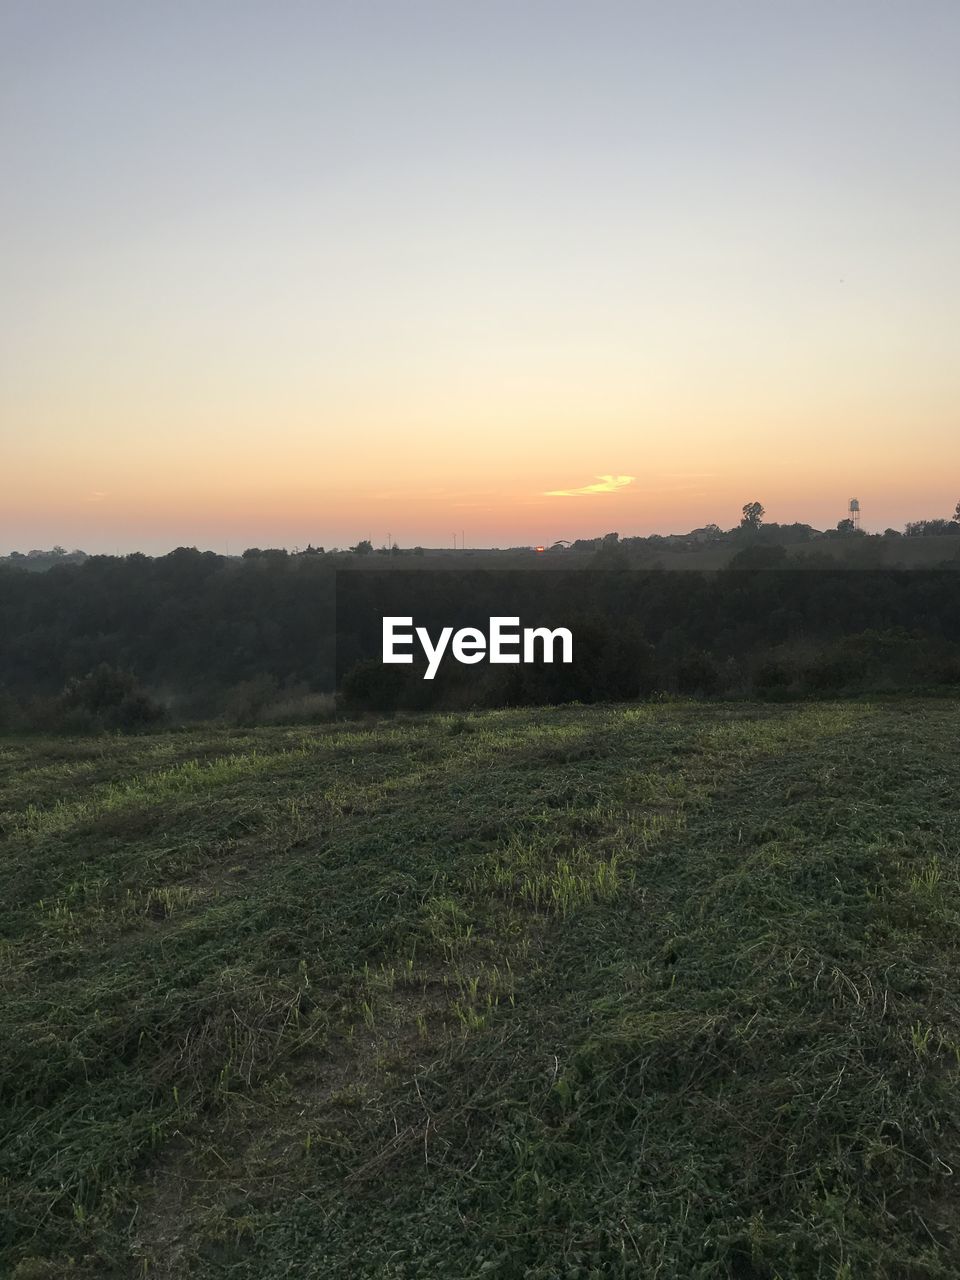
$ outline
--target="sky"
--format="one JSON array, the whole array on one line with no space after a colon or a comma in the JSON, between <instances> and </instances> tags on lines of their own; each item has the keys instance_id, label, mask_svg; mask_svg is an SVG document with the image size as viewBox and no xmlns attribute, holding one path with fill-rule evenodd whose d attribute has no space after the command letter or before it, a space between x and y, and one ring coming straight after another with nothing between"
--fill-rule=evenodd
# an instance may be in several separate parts
<instances>
[{"instance_id":1,"label":"sky","mask_svg":"<svg viewBox=\"0 0 960 1280\"><path fill-rule=\"evenodd\" d=\"M82 0L3 0L0 28L0 554L58 543L92 552L271 546L374 544L505 546L618 531L622 536L737 523L744 502L762 500L769 519L834 526L857 495L868 530L951 513L960 495L960 7L955 0L310 0Z\"/></svg>"}]
</instances>

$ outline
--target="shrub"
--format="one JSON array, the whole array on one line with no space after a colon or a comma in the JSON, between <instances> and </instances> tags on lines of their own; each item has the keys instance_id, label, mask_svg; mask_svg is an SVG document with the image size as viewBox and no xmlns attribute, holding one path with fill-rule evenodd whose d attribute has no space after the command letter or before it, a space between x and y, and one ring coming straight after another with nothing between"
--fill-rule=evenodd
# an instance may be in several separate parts
<instances>
[{"instance_id":1,"label":"shrub","mask_svg":"<svg viewBox=\"0 0 960 1280\"><path fill-rule=\"evenodd\" d=\"M349 712L365 712L369 711L392 712L396 710L407 681L396 667L383 665L376 658L357 662L343 677L340 690L340 702L343 709Z\"/></svg>"},{"instance_id":2,"label":"shrub","mask_svg":"<svg viewBox=\"0 0 960 1280\"><path fill-rule=\"evenodd\" d=\"M690 652L680 659L676 668L676 679L678 691L683 694L709 696L717 693L721 685L721 672L715 659L711 654L704 652Z\"/></svg>"},{"instance_id":3,"label":"shrub","mask_svg":"<svg viewBox=\"0 0 960 1280\"><path fill-rule=\"evenodd\" d=\"M754 686L758 692L767 693L784 691L793 683L795 674L789 663L783 659L774 657L769 657L760 661L754 673Z\"/></svg>"},{"instance_id":4,"label":"shrub","mask_svg":"<svg viewBox=\"0 0 960 1280\"><path fill-rule=\"evenodd\" d=\"M71 732L86 732L105 729L133 732L155 725L164 717L164 708L149 695L131 672L102 663L84 676L69 680L53 709L54 727Z\"/></svg>"}]
</instances>

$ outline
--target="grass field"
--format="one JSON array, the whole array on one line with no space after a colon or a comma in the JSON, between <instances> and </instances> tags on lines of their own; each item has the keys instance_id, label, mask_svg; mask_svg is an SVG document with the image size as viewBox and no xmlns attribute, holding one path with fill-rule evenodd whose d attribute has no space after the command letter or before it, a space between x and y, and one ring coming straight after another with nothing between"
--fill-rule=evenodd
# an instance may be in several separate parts
<instances>
[{"instance_id":1,"label":"grass field","mask_svg":"<svg viewBox=\"0 0 960 1280\"><path fill-rule=\"evenodd\" d=\"M136 1277L558 1278L914 1280L960 1276L960 702L923 700L770 706L672 704L502 712L365 726L184 733L135 738L27 739L0 743L0 1028L0 1275L32 1280Z\"/></svg>"}]
</instances>

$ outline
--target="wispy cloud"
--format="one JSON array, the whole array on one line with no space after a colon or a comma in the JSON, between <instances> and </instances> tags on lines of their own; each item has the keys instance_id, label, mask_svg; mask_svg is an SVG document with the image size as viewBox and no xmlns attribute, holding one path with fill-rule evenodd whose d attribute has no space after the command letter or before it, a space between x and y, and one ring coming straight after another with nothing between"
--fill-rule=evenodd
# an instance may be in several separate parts
<instances>
[{"instance_id":1,"label":"wispy cloud","mask_svg":"<svg viewBox=\"0 0 960 1280\"><path fill-rule=\"evenodd\" d=\"M87 496L86 501L91 502L99 502L109 496L108 492L100 491L94 491Z\"/></svg>"},{"instance_id":2,"label":"wispy cloud","mask_svg":"<svg viewBox=\"0 0 960 1280\"><path fill-rule=\"evenodd\" d=\"M547 491L544 496L571 497L611 493L617 492L633 483L636 477L625 475L600 475L595 483L578 488Z\"/></svg>"}]
</instances>

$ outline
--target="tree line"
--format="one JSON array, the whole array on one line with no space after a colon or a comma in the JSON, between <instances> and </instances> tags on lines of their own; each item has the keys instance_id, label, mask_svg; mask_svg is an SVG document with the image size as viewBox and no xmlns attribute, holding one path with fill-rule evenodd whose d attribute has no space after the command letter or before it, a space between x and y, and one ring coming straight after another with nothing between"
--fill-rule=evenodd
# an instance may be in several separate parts
<instances>
[{"instance_id":1,"label":"tree line","mask_svg":"<svg viewBox=\"0 0 960 1280\"><path fill-rule=\"evenodd\" d=\"M0 728L124 728L218 717L241 722L309 718L340 711L386 710L423 705L423 688L401 689L370 668L370 637L337 616L336 581L352 581L368 614L421 611L446 626L479 610L486 616L511 611L498 559L479 560L479 575L429 568L438 561L389 559L378 570L368 557L264 554L235 559L182 547L166 556L97 556L32 575L0 566ZM574 669L466 670L437 685L433 698L466 705L642 697L660 694L800 696L867 689L954 686L960 671L960 558L951 557L939 569L850 571L827 566L805 573L790 568L786 546L747 538L720 572L666 571L622 566L619 543L611 541L572 569L515 573L527 623L577 624L577 660Z\"/></svg>"}]
</instances>

